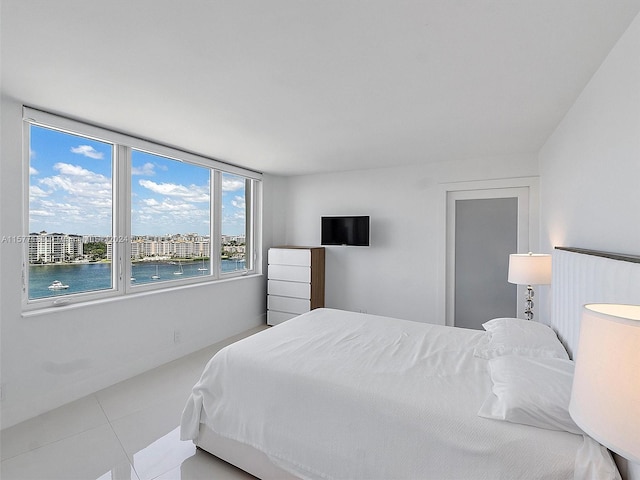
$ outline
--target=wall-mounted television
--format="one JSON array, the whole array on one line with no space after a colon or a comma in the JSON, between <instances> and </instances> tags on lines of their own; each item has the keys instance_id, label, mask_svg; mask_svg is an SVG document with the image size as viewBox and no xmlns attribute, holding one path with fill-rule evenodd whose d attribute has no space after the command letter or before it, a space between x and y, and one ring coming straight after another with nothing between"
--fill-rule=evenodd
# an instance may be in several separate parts
<instances>
[{"instance_id":1,"label":"wall-mounted television","mask_svg":"<svg viewBox=\"0 0 640 480\"><path fill-rule=\"evenodd\" d=\"M321 245L369 246L370 228L370 216L323 216L321 219Z\"/></svg>"}]
</instances>

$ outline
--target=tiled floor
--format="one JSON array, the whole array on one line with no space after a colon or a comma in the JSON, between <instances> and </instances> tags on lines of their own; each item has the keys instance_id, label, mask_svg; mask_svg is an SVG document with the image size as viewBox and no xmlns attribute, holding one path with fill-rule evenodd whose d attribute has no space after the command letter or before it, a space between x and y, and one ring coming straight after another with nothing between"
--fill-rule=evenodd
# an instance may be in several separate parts
<instances>
[{"instance_id":1,"label":"tiled floor","mask_svg":"<svg viewBox=\"0 0 640 480\"><path fill-rule=\"evenodd\" d=\"M260 327L125 381L47 413L2 431L1 438L1 480L33 479L42 480L66 479L97 480L141 480L248 479L253 477L205 452L196 449L192 442L179 441L179 427L180 417L190 391L210 357L225 345L267 327Z\"/></svg>"}]
</instances>

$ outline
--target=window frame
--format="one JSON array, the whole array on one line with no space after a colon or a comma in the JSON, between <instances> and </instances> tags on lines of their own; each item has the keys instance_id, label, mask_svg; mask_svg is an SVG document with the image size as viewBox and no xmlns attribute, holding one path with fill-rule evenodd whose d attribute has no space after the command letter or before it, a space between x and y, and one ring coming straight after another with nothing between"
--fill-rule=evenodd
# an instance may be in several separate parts
<instances>
[{"instance_id":1,"label":"window frame","mask_svg":"<svg viewBox=\"0 0 640 480\"><path fill-rule=\"evenodd\" d=\"M260 274L259 254L260 236L262 177L261 173L225 163L211 158L80 121L38 110L25 106L23 110L23 229L24 239L22 269L22 304L24 312L68 305L76 305L92 301L205 284L233 278ZM112 242L112 255L111 262L112 288L104 290L74 293L29 300L29 266L30 166L30 125L35 125L112 144L112 239L125 238L124 242ZM132 270L131 251L132 164L131 153L133 149L208 169L210 177L210 194L209 205L210 271L208 275L173 279L156 283L133 284L130 280ZM245 227L246 250L245 261L246 269L222 273L220 255L222 232L222 173L238 175L245 179L246 222Z\"/></svg>"}]
</instances>

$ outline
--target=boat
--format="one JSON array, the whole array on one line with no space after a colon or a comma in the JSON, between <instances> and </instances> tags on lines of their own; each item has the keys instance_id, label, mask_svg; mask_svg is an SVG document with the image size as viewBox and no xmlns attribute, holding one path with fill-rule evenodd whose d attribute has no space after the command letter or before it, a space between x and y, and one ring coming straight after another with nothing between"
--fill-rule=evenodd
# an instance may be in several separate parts
<instances>
[{"instance_id":1,"label":"boat","mask_svg":"<svg viewBox=\"0 0 640 480\"><path fill-rule=\"evenodd\" d=\"M203 258L202 262L202 266L198 268L198 272L199 271L205 272L209 270L209 269L205 267L205 262Z\"/></svg>"},{"instance_id":2,"label":"boat","mask_svg":"<svg viewBox=\"0 0 640 480\"><path fill-rule=\"evenodd\" d=\"M59 290L68 289L69 287L69 285L61 284L63 283L55 279L55 281L51 283L48 287L48 289L53 290Z\"/></svg>"},{"instance_id":3,"label":"boat","mask_svg":"<svg viewBox=\"0 0 640 480\"><path fill-rule=\"evenodd\" d=\"M158 271L158 265L156 265L156 273L150 277L153 279L156 280L160 278Z\"/></svg>"},{"instance_id":4,"label":"boat","mask_svg":"<svg viewBox=\"0 0 640 480\"><path fill-rule=\"evenodd\" d=\"M174 275L182 275L183 273L183 268L181 262L178 262L179 270L174 272L173 271Z\"/></svg>"}]
</instances>

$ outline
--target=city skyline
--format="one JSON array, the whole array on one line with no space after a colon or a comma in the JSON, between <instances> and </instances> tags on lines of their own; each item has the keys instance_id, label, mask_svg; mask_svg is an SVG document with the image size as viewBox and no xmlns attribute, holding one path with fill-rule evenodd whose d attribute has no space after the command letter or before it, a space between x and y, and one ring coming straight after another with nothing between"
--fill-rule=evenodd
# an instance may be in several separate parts
<instances>
[{"instance_id":1,"label":"city skyline","mask_svg":"<svg viewBox=\"0 0 640 480\"><path fill-rule=\"evenodd\" d=\"M93 260L112 259L113 245L117 240L110 237L92 236L84 236L57 232L53 233L40 232L29 234L28 252L30 264L53 263L68 263L87 262L91 256ZM142 236L130 239L124 237L119 241L131 243L131 259L161 258L159 257L178 258L210 257L212 245L209 236L201 236L197 234L167 236ZM222 235L222 255L244 257L246 250L245 235ZM97 256L93 246L87 253L82 246L96 243L104 243L104 248Z\"/></svg>"},{"instance_id":2,"label":"city skyline","mask_svg":"<svg viewBox=\"0 0 640 480\"><path fill-rule=\"evenodd\" d=\"M113 144L33 125L30 131L30 199L29 232L61 232L86 236L112 236L112 170ZM180 231L208 235L210 227L210 169L133 149L131 157L131 235L166 235L167 231ZM245 233L245 178L224 172L222 186L222 235L238 235Z\"/></svg>"},{"instance_id":3,"label":"city skyline","mask_svg":"<svg viewBox=\"0 0 640 480\"><path fill-rule=\"evenodd\" d=\"M210 234L200 234L192 232L178 232L176 233L155 234L133 235L130 237L117 237L122 241L129 240L133 242L142 239L172 239L176 237L189 237L210 238ZM53 232L42 231L38 232L30 232L28 236L43 235L61 235L82 237L84 242L107 241L112 240L114 237L110 235L81 234L63 232ZM238 234L220 234L221 238L229 237L234 238L244 238L247 236L243 233ZM13 239L18 237L9 237Z\"/></svg>"}]
</instances>

